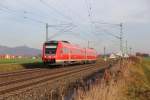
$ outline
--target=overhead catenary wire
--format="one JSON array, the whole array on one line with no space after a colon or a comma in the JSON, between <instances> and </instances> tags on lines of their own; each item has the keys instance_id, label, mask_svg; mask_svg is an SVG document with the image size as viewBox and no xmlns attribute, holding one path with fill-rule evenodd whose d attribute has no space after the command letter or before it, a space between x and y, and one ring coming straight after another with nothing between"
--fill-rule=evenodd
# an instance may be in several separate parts
<instances>
[{"instance_id":1,"label":"overhead catenary wire","mask_svg":"<svg viewBox=\"0 0 150 100\"><path fill-rule=\"evenodd\" d=\"M61 16L70 21L73 23L73 22L72 18L67 16L52 6L43 0L40 0L41 3L51 10L56 11L54 12ZM47 34L49 33L46 31L46 35ZM49 24L47 28L51 26L49 26ZM47 42L48 37L46 40ZM47 30L49 29L47 29L45 29Z\"/></svg>"},{"instance_id":2,"label":"overhead catenary wire","mask_svg":"<svg viewBox=\"0 0 150 100\"><path fill-rule=\"evenodd\" d=\"M61 33L57 33L53 35L51 35L49 39L51 39L58 36L63 35L69 32L72 32L73 29L77 27L78 26L69 26L71 27L67 27L62 30L58 30L62 33L60 34ZM86 40L85 37L83 37L78 33L75 34L74 32L73 34L69 34L67 35L71 35L82 38L82 40Z\"/></svg>"},{"instance_id":3,"label":"overhead catenary wire","mask_svg":"<svg viewBox=\"0 0 150 100\"><path fill-rule=\"evenodd\" d=\"M70 10L69 12L71 12L75 15L77 16L73 16L75 21L75 17L78 17L81 21L82 19L82 21L86 19L86 17L82 16L81 15L79 12L72 10L74 9L71 10L69 9L73 8L68 6L70 5L65 6L67 5L64 5L67 10ZM62 4L62 3L61 2L61 4ZM78 22L78 24L79 24L79 23ZM81 24L81 23L80 22L80 24Z\"/></svg>"},{"instance_id":4,"label":"overhead catenary wire","mask_svg":"<svg viewBox=\"0 0 150 100\"><path fill-rule=\"evenodd\" d=\"M67 20L71 21L72 22L73 22L72 18L68 16L67 16L52 6L43 0L39 0L40 2L48 8L50 9L48 10L51 10L52 12L52 10L56 13L61 16Z\"/></svg>"},{"instance_id":5,"label":"overhead catenary wire","mask_svg":"<svg viewBox=\"0 0 150 100\"><path fill-rule=\"evenodd\" d=\"M119 26L120 28L120 35L115 35L111 33L107 33L107 34L112 36L120 40L120 51L123 52L122 47L122 41L123 43L122 39L123 41L122 30L122 24L112 24L104 22L102 23L103 22L93 21L92 16L93 18L92 14L93 16L92 12L92 8L91 4L86 1L88 0L85 0L85 2L87 6L87 8L89 20L91 23L91 32L94 33L92 30L93 25L95 28L96 26L96 24L95 23L107 25Z\"/></svg>"},{"instance_id":6,"label":"overhead catenary wire","mask_svg":"<svg viewBox=\"0 0 150 100\"><path fill-rule=\"evenodd\" d=\"M92 14L92 8L90 4L89 5L88 0L85 0L85 4L87 9L89 21L91 25L91 33L92 31L92 26L93 28L92 24L93 25L92 21L93 23Z\"/></svg>"},{"instance_id":7,"label":"overhead catenary wire","mask_svg":"<svg viewBox=\"0 0 150 100\"><path fill-rule=\"evenodd\" d=\"M22 12L12 9L11 9L8 7L1 5L0 6L1 7L2 7L0 10L11 14L16 15L18 13L22 13L22 15L19 15L21 18L29 20L35 22L43 24L45 24L47 23L41 20L30 17L25 14L33 14L33 13L23 10ZM53 24L52 26L52 24L48 26L53 27L59 27L66 26L73 25L73 23L64 23L55 25Z\"/></svg>"},{"instance_id":8,"label":"overhead catenary wire","mask_svg":"<svg viewBox=\"0 0 150 100\"><path fill-rule=\"evenodd\" d=\"M42 1L42 4L46 6L49 10L54 11L55 14L56 12L56 14L61 16L62 19L67 19L65 20L71 21L64 24L63 23L61 24L52 24L48 26L55 29L59 32L71 32L73 28L69 27L72 26L74 22L73 21L71 17L69 16L67 16L59 10L52 6L47 2L43 0L39 0L41 3ZM16 13L20 13L22 15L19 15L21 18L36 22L42 24L44 24L49 23L45 21L45 19L40 20L42 19L35 17L33 17L37 14L35 13L30 11L24 10L19 11L14 9L8 8L10 7L2 6L1 8L6 11L7 9L7 12L11 12L13 14L18 16L18 14ZM90 0L85 0L86 2L86 3L88 14L89 21L92 29L93 30L92 33L96 33L94 32L97 30L93 29L93 26L97 26L96 24L98 23L94 21L93 14L93 9L91 3L87 2ZM110 25L114 27L116 26L114 25L109 23L101 22L103 23L99 22L99 24L101 23L103 25ZM111 35L111 36L119 38L119 36L112 34L114 33L108 32L107 34ZM79 26L78 24L76 28L79 28ZM89 35L95 35L93 34L89 33L91 34ZM81 31L84 33L86 32ZM93 36L93 37L97 38L94 36ZM42 14L41 15L44 17ZM29 16L32 15L34 16ZM105 30L104 32L106 32Z\"/></svg>"},{"instance_id":9,"label":"overhead catenary wire","mask_svg":"<svg viewBox=\"0 0 150 100\"><path fill-rule=\"evenodd\" d=\"M91 2L88 2L88 0L84 0L86 7L88 15L89 22L91 29L91 35L95 38L96 38L94 34L95 32L94 26L95 28L96 26L94 22L93 24L94 19L93 18L93 13L92 9L93 11ZM90 1L91 0L89 0L89 1Z\"/></svg>"},{"instance_id":10,"label":"overhead catenary wire","mask_svg":"<svg viewBox=\"0 0 150 100\"><path fill-rule=\"evenodd\" d=\"M35 10L38 10L38 13L29 11L28 10L26 14L33 15L35 15L46 18L51 18L49 19L57 21L61 22L65 22L63 23L67 22L61 18L59 18L52 15L54 14L47 13L43 13L45 12L41 11L41 9L34 8L33 6L29 5L26 3L20 0L15 0L18 2L22 4L24 4L24 6L28 6L26 7L31 8ZM45 9L44 11L46 11ZM43 4L42 3L42 5L43 5ZM44 4L44 6L45 6L45 5ZM25 11L26 11L26 10L25 9Z\"/></svg>"},{"instance_id":11,"label":"overhead catenary wire","mask_svg":"<svg viewBox=\"0 0 150 100\"><path fill-rule=\"evenodd\" d=\"M80 16L80 14L76 12L73 11L70 11L73 12L75 15L77 15L82 21L86 19L85 17ZM95 38L95 36L93 36L93 34L90 33L89 35L92 35L94 39ZM77 27L80 27L79 23L78 24L76 24ZM81 31L82 33L88 33L84 31ZM68 8L68 6L66 6L65 8L71 9L71 8ZM88 9L88 6L87 6L87 9ZM90 22L92 22L92 20ZM76 16L73 16L76 17ZM80 24L82 24L80 23ZM79 16L80 16L80 17ZM91 24L91 23L90 24Z\"/></svg>"},{"instance_id":12,"label":"overhead catenary wire","mask_svg":"<svg viewBox=\"0 0 150 100\"><path fill-rule=\"evenodd\" d=\"M1 5L0 6L1 7L3 8L1 10L0 8L1 11L6 12L12 15L16 15L22 18L23 19L27 19L31 21L33 21L39 23L45 24L45 22L34 18L28 17L24 14L29 12L26 11L20 12L16 10L12 9L11 9L8 7ZM23 13L20 15L18 15L18 13Z\"/></svg>"},{"instance_id":13,"label":"overhead catenary wire","mask_svg":"<svg viewBox=\"0 0 150 100\"><path fill-rule=\"evenodd\" d=\"M38 23L45 24L46 24L46 22L39 20L38 20L34 18L28 17L24 17L24 19L27 19Z\"/></svg>"},{"instance_id":14,"label":"overhead catenary wire","mask_svg":"<svg viewBox=\"0 0 150 100\"><path fill-rule=\"evenodd\" d=\"M10 7L3 6L3 10L4 8L6 12L7 9L7 12L12 14L18 16L18 13L21 13L21 15L19 15L21 18L29 20L37 23L44 24L47 22L31 17L29 17L28 14L33 15L34 15L34 13L24 10L20 11L9 8ZM61 28L62 26L62 28L66 25L60 24L58 25L55 26L55 25L51 25L51 29L52 27L53 26L53 28L60 30L62 30L57 28ZM71 22L70 25L73 25ZM76 26L78 26L77 24ZM69 24L68 23L68 25L69 25ZM85 33L85 32L84 31L84 33Z\"/></svg>"},{"instance_id":15,"label":"overhead catenary wire","mask_svg":"<svg viewBox=\"0 0 150 100\"><path fill-rule=\"evenodd\" d=\"M5 9L5 10L8 10L7 12L9 12L12 13L13 12L13 13L18 13L20 11L14 10L14 9L11 9L3 5L0 5L1 9L0 10L2 10L3 11ZM38 20L29 17L22 16L24 19L29 19L29 20L35 21L39 23L45 23L45 22ZM21 13L23 13L23 14L33 14L33 13L24 10ZM2 8L3 8L3 9Z\"/></svg>"},{"instance_id":16,"label":"overhead catenary wire","mask_svg":"<svg viewBox=\"0 0 150 100\"><path fill-rule=\"evenodd\" d=\"M76 12L71 10L71 12L75 14L76 16L73 17L77 17L77 16L81 19L79 20L83 20L82 21L86 19L87 18L80 15L80 14ZM79 23L74 25L76 25L76 27L80 27L81 23ZM72 9L68 6L65 6L65 8L70 9ZM86 33L88 32L82 31L80 30L81 33ZM88 34L91 35L93 34ZM84 37L83 35L82 37ZM85 41L85 38L84 39Z\"/></svg>"},{"instance_id":17,"label":"overhead catenary wire","mask_svg":"<svg viewBox=\"0 0 150 100\"><path fill-rule=\"evenodd\" d=\"M26 16L27 12L28 13L30 12L24 11L20 13L24 14L20 16L21 18L29 20L33 22L39 23L41 24L45 24L47 23L41 20L30 17ZM52 27L54 28L58 27L66 27L73 26L73 24L71 23L61 23L63 24L59 24L55 25L57 24L53 25L52 24L50 25L48 26L52 28ZM15 14L19 12L16 10L11 9L7 7L4 7L3 5L3 9L0 10L4 11L4 8L6 12L7 10L7 13L15 15L17 15ZM71 30L72 28L67 29L67 30L64 28L64 30L62 31L66 32Z\"/></svg>"},{"instance_id":18,"label":"overhead catenary wire","mask_svg":"<svg viewBox=\"0 0 150 100\"><path fill-rule=\"evenodd\" d=\"M14 14L12 15L18 15L19 13L22 14L18 16L25 18L23 19L26 19L37 22L38 23L42 23L44 24L47 23L41 20L30 17L27 15L33 15L31 16L35 15L33 16L37 15L35 16L46 17L44 16L38 15L32 12L24 10L16 10L8 7L1 4L0 5L0 10L5 12L12 13ZM48 16L47 15L47 17L48 17Z\"/></svg>"},{"instance_id":19,"label":"overhead catenary wire","mask_svg":"<svg viewBox=\"0 0 150 100\"><path fill-rule=\"evenodd\" d=\"M11 8L5 6L1 4L0 3L0 8L5 9L10 11L17 12L17 11L13 9L9 9Z\"/></svg>"}]
</instances>

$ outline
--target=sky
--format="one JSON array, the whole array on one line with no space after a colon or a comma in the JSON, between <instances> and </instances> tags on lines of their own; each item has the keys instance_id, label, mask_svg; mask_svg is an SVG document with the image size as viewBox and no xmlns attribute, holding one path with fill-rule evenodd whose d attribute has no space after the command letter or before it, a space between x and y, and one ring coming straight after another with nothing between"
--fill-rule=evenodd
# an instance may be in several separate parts
<instances>
[{"instance_id":1,"label":"sky","mask_svg":"<svg viewBox=\"0 0 150 100\"><path fill-rule=\"evenodd\" d=\"M125 48L125 41L128 40L128 48L132 48L132 52L139 52L150 53L150 4L150 0L0 0L0 45L3 45L13 47L22 45L26 45L30 47L42 49L42 44L45 40L45 24L48 23L49 25L49 40L65 40L69 41L74 44L80 45L82 47L87 47L89 42L89 46L96 49L98 53L103 53L104 45L106 48L106 52L110 53L119 51L119 40L114 36L120 36L120 28L119 24L123 22L123 44Z\"/></svg>"}]
</instances>

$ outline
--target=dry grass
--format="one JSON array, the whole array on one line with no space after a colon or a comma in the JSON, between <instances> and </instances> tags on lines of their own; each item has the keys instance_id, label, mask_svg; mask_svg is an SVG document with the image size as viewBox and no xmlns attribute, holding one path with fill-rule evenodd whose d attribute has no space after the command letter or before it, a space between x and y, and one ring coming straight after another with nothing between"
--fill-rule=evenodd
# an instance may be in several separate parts
<instances>
[{"instance_id":1,"label":"dry grass","mask_svg":"<svg viewBox=\"0 0 150 100\"><path fill-rule=\"evenodd\" d=\"M130 68L130 75L131 77L129 78L133 80L130 80L130 84L132 85L128 86L128 98L131 100L150 100L150 60L147 60L143 59L139 62L141 63L137 62Z\"/></svg>"},{"instance_id":2,"label":"dry grass","mask_svg":"<svg viewBox=\"0 0 150 100\"><path fill-rule=\"evenodd\" d=\"M144 60L138 59L136 59L132 60L124 61L121 68L117 64L115 68L117 69L119 68L121 72L119 74L117 70L115 73L114 71L111 79L109 82L103 81L105 80L100 80L92 85L89 91L83 91L83 89L79 89L75 98L75 100L150 100L150 71L150 67L146 67L149 66L150 66L150 62L148 62Z\"/></svg>"},{"instance_id":3,"label":"dry grass","mask_svg":"<svg viewBox=\"0 0 150 100\"><path fill-rule=\"evenodd\" d=\"M111 81L108 86L107 84L106 86L105 82L99 82L99 83L94 85L89 92L85 93L81 90L78 91L78 94L80 95L76 96L76 100L123 100L122 96L124 95L120 93L120 90L124 91L122 89L125 85L125 84L124 80L120 80L120 81L114 83L114 81Z\"/></svg>"},{"instance_id":4,"label":"dry grass","mask_svg":"<svg viewBox=\"0 0 150 100\"><path fill-rule=\"evenodd\" d=\"M20 64L0 64L0 72L7 72L19 70L20 70L25 68Z\"/></svg>"}]
</instances>

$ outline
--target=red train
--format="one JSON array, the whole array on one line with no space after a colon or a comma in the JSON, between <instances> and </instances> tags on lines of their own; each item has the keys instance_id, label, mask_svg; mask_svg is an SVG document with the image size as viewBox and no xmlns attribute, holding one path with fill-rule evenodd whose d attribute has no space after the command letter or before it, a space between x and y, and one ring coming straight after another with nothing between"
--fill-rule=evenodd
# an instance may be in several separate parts
<instances>
[{"instance_id":1,"label":"red train","mask_svg":"<svg viewBox=\"0 0 150 100\"><path fill-rule=\"evenodd\" d=\"M42 59L44 63L53 64L61 64L66 65L64 64L79 63L92 63L96 62L97 55L95 50L90 48L82 48L76 45L74 45L70 43L67 41L48 41L43 44L43 50Z\"/></svg>"}]
</instances>

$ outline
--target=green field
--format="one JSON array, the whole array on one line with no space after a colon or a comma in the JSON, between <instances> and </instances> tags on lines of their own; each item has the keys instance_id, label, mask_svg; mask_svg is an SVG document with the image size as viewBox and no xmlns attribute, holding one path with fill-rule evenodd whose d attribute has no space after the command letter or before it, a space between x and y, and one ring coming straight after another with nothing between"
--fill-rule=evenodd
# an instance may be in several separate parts
<instances>
[{"instance_id":1,"label":"green field","mask_svg":"<svg viewBox=\"0 0 150 100\"><path fill-rule=\"evenodd\" d=\"M29 58L20 58L22 59L16 58L18 59L0 59L0 64L19 64L30 63L41 62L43 61L39 58L35 59Z\"/></svg>"},{"instance_id":2,"label":"green field","mask_svg":"<svg viewBox=\"0 0 150 100\"><path fill-rule=\"evenodd\" d=\"M146 77L149 83L149 87L150 85L150 57L146 58L145 58L143 62L143 69Z\"/></svg>"},{"instance_id":3,"label":"green field","mask_svg":"<svg viewBox=\"0 0 150 100\"><path fill-rule=\"evenodd\" d=\"M0 59L0 72L7 72L19 70L30 68L36 68L43 67L42 60L39 58L34 59L30 58L24 58L20 59Z\"/></svg>"},{"instance_id":4,"label":"green field","mask_svg":"<svg viewBox=\"0 0 150 100\"><path fill-rule=\"evenodd\" d=\"M147 62L150 62L150 57L146 57L143 59Z\"/></svg>"}]
</instances>

